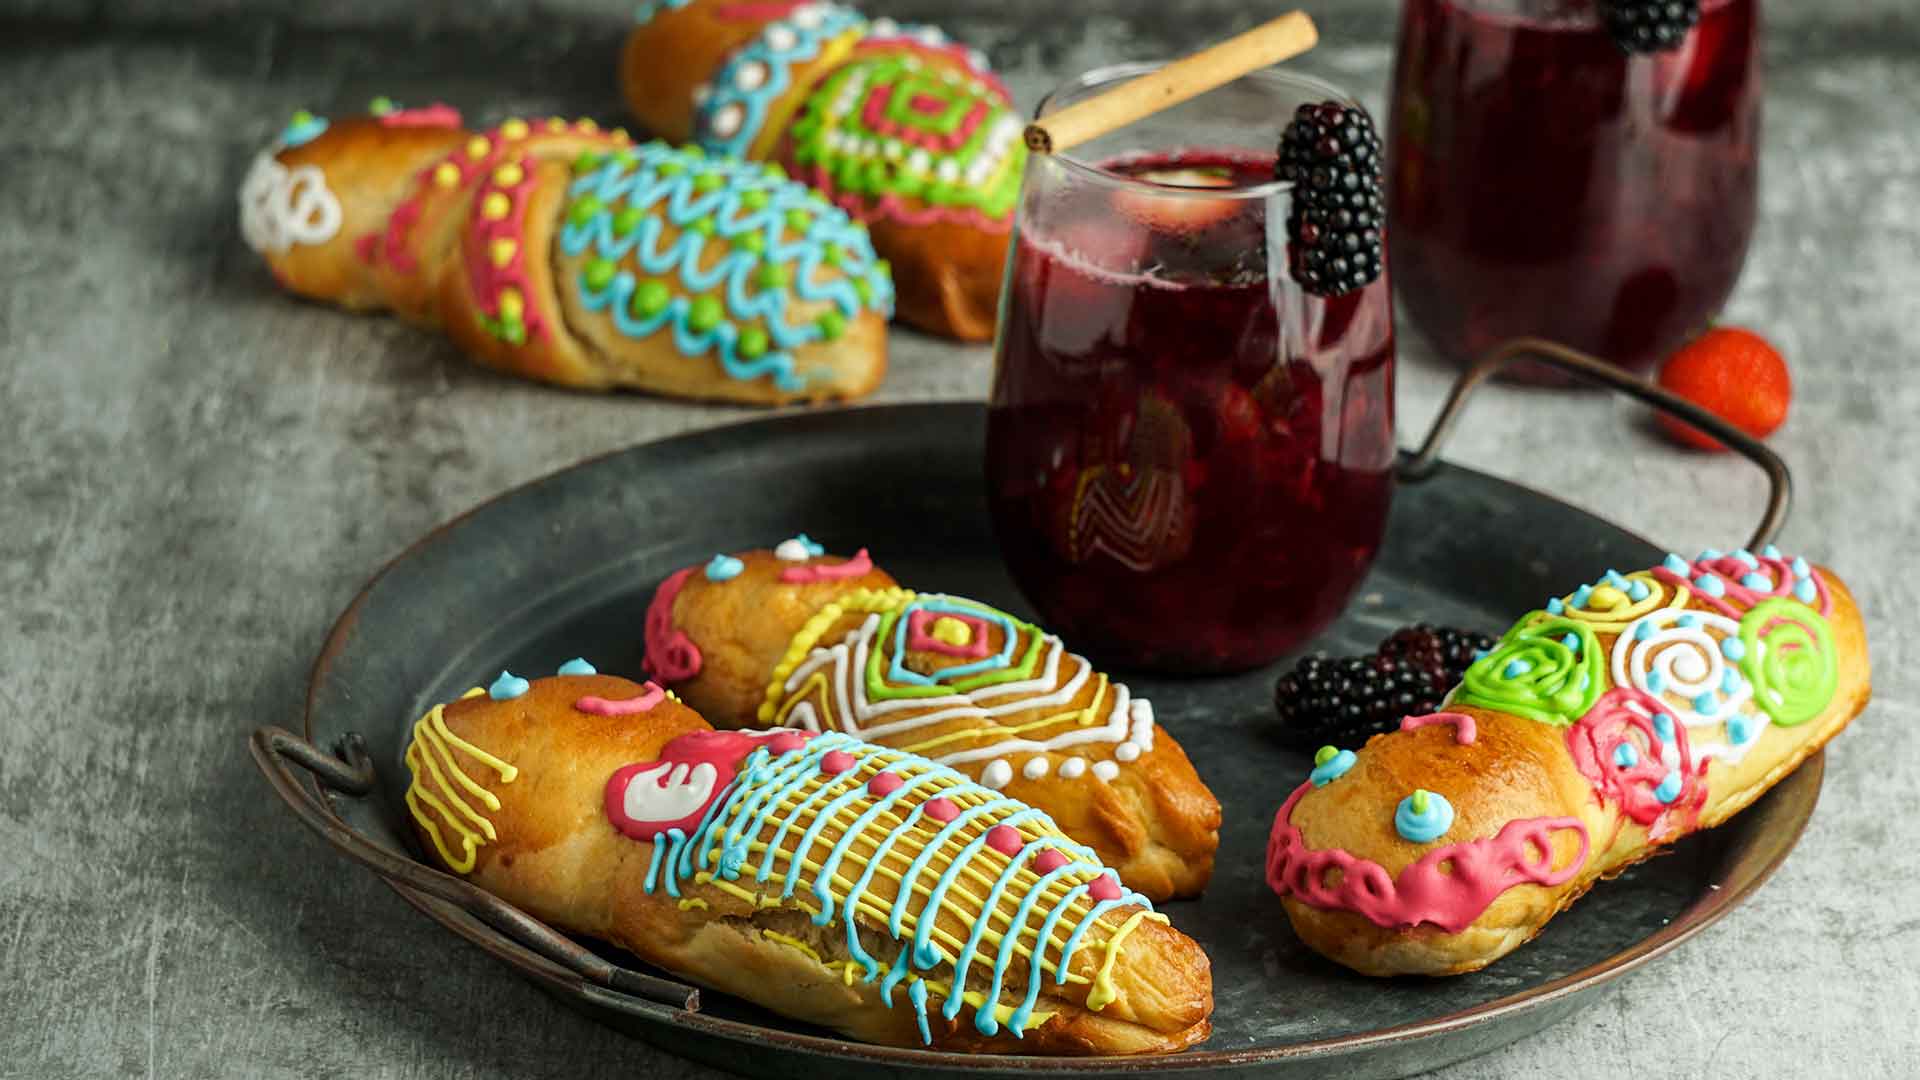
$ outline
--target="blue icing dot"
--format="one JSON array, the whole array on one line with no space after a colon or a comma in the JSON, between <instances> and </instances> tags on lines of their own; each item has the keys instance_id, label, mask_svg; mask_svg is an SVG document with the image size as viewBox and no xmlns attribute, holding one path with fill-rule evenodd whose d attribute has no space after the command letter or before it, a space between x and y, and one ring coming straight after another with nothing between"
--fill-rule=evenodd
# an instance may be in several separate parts
<instances>
[{"instance_id":1,"label":"blue icing dot","mask_svg":"<svg viewBox=\"0 0 1920 1080\"><path fill-rule=\"evenodd\" d=\"M1631 583L1628 590L1629 599L1636 602L1646 600L1651 591L1649 586L1644 581L1635 579Z\"/></svg>"},{"instance_id":2,"label":"blue icing dot","mask_svg":"<svg viewBox=\"0 0 1920 1080\"><path fill-rule=\"evenodd\" d=\"M1455 812L1449 801L1438 793L1421 790L1401 800L1394 815L1395 828L1402 838L1412 843L1428 843L1445 834L1454 822ZM1416 800L1424 801L1424 810L1416 810Z\"/></svg>"},{"instance_id":3,"label":"blue icing dot","mask_svg":"<svg viewBox=\"0 0 1920 1080\"><path fill-rule=\"evenodd\" d=\"M1678 616L1675 620L1677 626L1685 628L1690 628L1698 625L1699 621L1698 616L1691 613L1687 613Z\"/></svg>"},{"instance_id":4,"label":"blue icing dot","mask_svg":"<svg viewBox=\"0 0 1920 1080\"><path fill-rule=\"evenodd\" d=\"M1675 736L1674 719L1670 714L1663 712L1654 715L1652 719L1656 733L1663 742L1673 741Z\"/></svg>"},{"instance_id":5,"label":"blue icing dot","mask_svg":"<svg viewBox=\"0 0 1920 1080\"><path fill-rule=\"evenodd\" d=\"M1580 648L1580 639L1577 634L1570 632L1561 639L1562 644L1570 650L1577 653Z\"/></svg>"},{"instance_id":6,"label":"blue icing dot","mask_svg":"<svg viewBox=\"0 0 1920 1080\"><path fill-rule=\"evenodd\" d=\"M1739 674L1734 668L1727 668L1723 673L1721 684L1723 692L1729 694L1737 693L1741 686L1741 679Z\"/></svg>"},{"instance_id":7,"label":"blue icing dot","mask_svg":"<svg viewBox=\"0 0 1920 1080\"><path fill-rule=\"evenodd\" d=\"M1791 564L1791 570L1798 577L1804 578L1810 576L1810 567L1806 560L1802 557L1796 557Z\"/></svg>"},{"instance_id":8,"label":"blue icing dot","mask_svg":"<svg viewBox=\"0 0 1920 1080\"><path fill-rule=\"evenodd\" d=\"M1716 597L1723 596L1725 591L1724 583L1717 575L1709 574L1702 574L1695 578L1693 583L1700 591L1709 596Z\"/></svg>"},{"instance_id":9,"label":"blue icing dot","mask_svg":"<svg viewBox=\"0 0 1920 1080\"><path fill-rule=\"evenodd\" d=\"M298 147L311 141L326 131L329 125L325 118L302 112L296 114L283 131L280 137L281 144L288 148Z\"/></svg>"},{"instance_id":10,"label":"blue icing dot","mask_svg":"<svg viewBox=\"0 0 1920 1080\"><path fill-rule=\"evenodd\" d=\"M1562 600L1557 598L1551 598L1547 601L1545 609L1549 614L1556 615L1564 614L1565 606Z\"/></svg>"},{"instance_id":11,"label":"blue icing dot","mask_svg":"<svg viewBox=\"0 0 1920 1080\"><path fill-rule=\"evenodd\" d=\"M1682 779L1678 771L1669 771L1654 791L1655 798L1663 804L1669 804L1679 797L1682 787Z\"/></svg>"},{"instance_id":12,"label":"blue icing dot","mask_svg":"<svg viewBox=\"0 0 1920 1080\"><path fill-rule=\"evenodd\" d=\"M1700 553L1698 561L1705 562L1717 559L1723 557L1724 553L1717 549L1707 548Z\"/></svg>"},{"instance_id":13,"label":"blue icing dot","mask_svg":"<svg viewBox=\"0 0 1920 1080\"><path fill-rule=\"evenodd\" d=\"M1490 654L1490 650L1486 649L1477 649L1473 651L1473 659L1477 661Z\"/></svg>"},{"instance_id":14,"label":"blue icing dot","mask_svg":"<svg viewBox=\"0 0 1920 1080\"><path fill-rule=\"evenodd\" d=\"M488 693L490 698L497 701L511 700L523 695L529 690L530 684L528 680L514 675L504 669L498 678L489 686Z\"/></svg>"},{"instance_id":15,"label":"blue icing dot","mask_svg":"<svg viewBox=\"0 0 1920 1080\"><path fill-rule=\"evenodd\" d=\"M1665 679L1663 674L1658 670L1648 672L1645 680L1648 691L1655 694L1664 693L1665 685Z\"/></svg>"},{"instance_id":16,"label":"blue icing dot","mask_svg":"<svg viewBox=\"0 0 1920 1080\"><path fill-rule=\"evenodd\" d=\"M710 581L721 582L731 580L743 572L745 566L739 558L723 554L717 554L710 560L705 569L705 575Z\"/></svg>"},{"instance_id":17,"label":"blue icing dot","mask_svg":"<svg viewBox=\"0 0 1920 1080\"><path fill-rule=\"evenodd\" d=\"M1579 608L1585 608L1592 593L1592 586L1582 585L1572 594L1571 600L1574 607Z\"/></svg>"},{"instance_id":18,"label":"blue icing dot","mask_svg":"<svg viewBox=\"0 0 1920 1080\"><path fill-rule=\"evenodd\" d=\"M1615 764L1621 769L1631 768L1639 762L1639 753L1636 747L1629 743L1622 743L1616 747L1614 754Z\"/></svg>"},{"instance_id":19,"label":"blue icing dot","mask_svg":"<svg viewBox=\"0 0 1920 1080\"><path fill-rule=\"evenodd\" d=\"M1634 627L1633 636L1636 641L1646 641L1654 635L1655 629L1652 623L1646 620L1641 620Z\"/></svg>"},{"instance_id":20,"label":"blue icing dot","mask_svg":"<svg viewBox=\"0 0 1920 1080\"><path fill-rule=\"evenodd\" d=\"M1734 552L1734 557L1749 566L1758 568L1758 560L1751 552L1743 548Z\"/></svg>"},{"instance_id":21,"label":"blue icing dot","mask_svg":"<svg viewBox=\"0 0 1920 1080\"><path fill-rule=\"evenodd\" d=\"M1676 575L1684 577L1691 571L1688 563L1676 554L1669 553L1665 557L1662 564L1663 568Z\"/></svg>"},{"instance_id":22,"label":"blue icing dot","mask_svg":"<svg viewBox=\"0 0 1920 1080\"><path fill-rule=\"evenodd\" d=\"M583 658L577 657L564 662L557 670L557 674L568 676L580 676L597 674L597 669L590 663Z\"/></svg>"},{"instance_id":23,"label":"blue icing dot","mask_svg":"<svg viewBox=\"0 0 1920 1080\"><path fill-rule=\"evenodd\" d=\"M1694 710L1703 715L1711 715L1715 708L1717 703L1715 695L1709 690L1698 695L1692 701Z\"/></svg>"},{"instance_id":24,"label":"blue icing dot","mask_svg":"<svg viewBox=\"0 0 1920 1080\"><path fill-rule=\"evenodd\" d=\"M1795 585L1794 592L1795 597L1805 604L1813 604L1817 598L1817 591L1811 578L1803 578Z\"/></svg>"},{"instance_id":25,"label":"blue icing dot","mask_svg":"<svg viewBox=\"0 0 1920 1080\"><path fill-rule=\"evenodd\" d=\"M1503 669L1503 678L1514 679L1526 674L1532 670L1531 662L1521 659L1513 659Z\"/></svg>"},{"instance_id":26,"label":"blue icing dot","mask_svg":"<svg viewBox=\"0 0 1920 1080\"><path fill-rule=\"evenodd\" d=\"M1723 655L1730 661L1739 662L1744 656L1746 651L1743 641L1737 637L1729 636L1720 641L1720 649Z\"/></svg>"},{"instance_id":27,"label":"blue icing dot","mask_svg":"<svg viewBox=\"0 0 1920 1080\"><path fill-rule=\"evenodd\" d=\"M1613 586L1618 589L1625 590L1629 588L1629 581L1615 569L1608 569L1603 577L1604 582Z\"/></svg>"},{"instance_id":28,"label":"blue icing dot","mask_svg":"<svg viewBox=\"0 0 1920 1080\"><path fill-rule=\"evenodd\" d=\"M1775 545L1770 543L1765 546L1762 551L1763 556L1769 558L1778 558L1782 557L1782 551Z\"/></svg>"},{"instance_id":29,"label":"blue icing dot","mask_svg":"<svg viewBox=\"0 0 1920 1080\"><path fill-rule=\"evenodd\" d=\"M819 557L825 554L824 545L812 540L805 532L797 534L794 538L811 557Z\"/></svg>"},{"instance_id":30,"label":"blue icing dot","mask_svg":"<svg viewBox=\"0 0 1920 1080\"><path fill-rule=\"evenodd\" d=\"M1352 751L1340 750L1333 756L1315 766L1310 773L1310 780L1315 787L1322 787L1346 774L1356 762L1356 756Z\"/></svg>"},{"instance_id":31,"label":"blue icing dot","mask_svg":"<svg viewBox=\"0 0 1920 1080\"><path fill-rule=\"evenodd\" d=\"M1760 591L1770 590L1774 585L1765 576L1756 572L1743 576L1740 582L1742 586L1751 590Z\"/></svg>"},{"instance_id":32,"label":"blue icing dot","mask_svg":"<svg viewBox=\"0 0 1920 1080\"><path fill-rule=\"evenodd\" d=\"M1737 714L1728 719L1727 725L1729 738L1734 745L1743 745L1753 740L1758 733L1759 723L1755 718L1747 714Z\"/></svg>"}]
</instances>

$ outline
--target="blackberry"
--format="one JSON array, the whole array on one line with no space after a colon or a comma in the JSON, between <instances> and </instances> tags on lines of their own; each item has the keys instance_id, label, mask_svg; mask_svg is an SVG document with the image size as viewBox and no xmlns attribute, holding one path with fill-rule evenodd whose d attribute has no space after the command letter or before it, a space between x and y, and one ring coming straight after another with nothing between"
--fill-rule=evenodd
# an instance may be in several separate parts
<instances>
[{"instance_id":1,"label":"blackberry","mask_svg":"<svg viewBox=\"0 0 1920 1080\"><path fill-rule=\"evenodd\" d=\"M1384 260L1383 241L1384 209L1381 144L1369 115L1360 107L1327 102L1301 105L1283 135L1277 152L1276 177L1293 185L1288 223L1291 274L1307 292L1330 298L1361 288L1380 277Z\"/></svg>"},{"instance_id":2,"label":"blackberry","mask_svg":"<svg viewBox=\"0 0 1920 1080\"><path fill-rule=\"evenodd\" d=\"M1610 34L1618 45L1627 53L1647 53L1670 50L1678 46L1701 17L1699 0L1601 0L1600 7L1602 18Z\"/></svg>"},{"instance_id":3,"label":"blackberry","mask_svg":"<svg viewBox=\"0 0 1920 1080\"><path fill-rule=\"evenodd\" d=\"M1304 658L1277 681L1273 697L1280 722L1279 740L1288 748L1309 753L1323 745L1356 748L1373 734L1396 729L1402 717L1433 712L1481 650L1492 648L1496 641L1488 635L1452 628L1420 624L1393 632L1374 654L1336 658L1317 653Z\"/></svg>"}]
</instances>

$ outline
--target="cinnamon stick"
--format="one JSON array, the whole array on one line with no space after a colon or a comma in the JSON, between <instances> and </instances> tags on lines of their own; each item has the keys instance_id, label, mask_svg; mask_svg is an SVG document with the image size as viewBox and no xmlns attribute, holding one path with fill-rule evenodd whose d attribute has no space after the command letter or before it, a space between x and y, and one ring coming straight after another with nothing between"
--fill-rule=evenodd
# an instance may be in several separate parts
<instances>
[{"instance_id":1,"label":"cinnamon stick","mask_svg":"<svg viewBox=\"0 0 1920 1080\"><path fill-rule=\"evenodd\" d=\"M1232 81L1255 70L1304 53L1317 44L1318 32L1310 16L1297 10L1213 46L1036 120L1025 129L1025 142L1034 153L1047 154L1065 150Z\"/></svg>"}]
</instances>

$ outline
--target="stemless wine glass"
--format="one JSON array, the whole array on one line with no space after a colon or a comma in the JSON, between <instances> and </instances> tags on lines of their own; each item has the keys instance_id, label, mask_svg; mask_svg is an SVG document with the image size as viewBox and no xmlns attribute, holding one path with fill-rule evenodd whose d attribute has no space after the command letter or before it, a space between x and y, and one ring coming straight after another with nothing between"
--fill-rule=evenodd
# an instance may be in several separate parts
<instances>
[{"instance_id":1,"label":"stemless wine glass","mask_svg":"<svg viewBox=\"0 0 1920 1080\"><path fill-rule=\"evenodd\" d=\"M1228 671L1264 665L1318 631L1341 610L1370 565L1382 538L1391 491L1394 338L1389 288L1384 279L1332 299L1309 294L1289 275L1287 227L1292 186L1274 179L1275 146L1301 103L1351 100L1325 82L1265 71L1241 79L1065 153L1032 156L1027 168L1004 285L988 422L987 480L995 529L1013 578L1050 625L1081 648L1122 665L1186 672ZM1135 63L1097 70L1070 83L1041 102L1041 116L1156 67Z\"/></svg>"},{"instance_id":2,"label":"stemless wine glass","mask_svg":"<svg viewBox=\"0 0 1920 1080\"><path fill-rule=\"evenodd\" d=\"M1634 370L1648 367L1705 326L1730 295L1744 260L1755 218L1762 73L1757 0L1705 0L1699 23L1674 50L1631 56L1610 38L1592 0L1405 0L1390 113L1389 217L1394 231L1392 270L1408 315L1445 355L1462 364L1512 337L1548 337Z\"/></svg>"}]
</instances>

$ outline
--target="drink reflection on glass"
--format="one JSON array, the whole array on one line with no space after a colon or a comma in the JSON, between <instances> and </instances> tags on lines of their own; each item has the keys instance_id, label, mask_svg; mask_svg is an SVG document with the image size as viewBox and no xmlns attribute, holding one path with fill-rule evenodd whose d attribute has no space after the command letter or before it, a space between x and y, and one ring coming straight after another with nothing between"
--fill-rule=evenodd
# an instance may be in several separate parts
<instances>
[{"instance_id":1,"label":"drink reflection on glass","mask_svg":"<svg viewBox=\"0 0 1920 1080\"><path fill-rule=\"evenodd\" d=\"M1288 221L1294 187L1275 179L1275 144L1299 104L1346 99L1318 81L1269 72L1249 76L1060 155L1034 155L1028 166L1004 291L989 417L987 476L993 519L1011 575L1049 624L1079 647L1125 665L1194 672L1243 669L1269 662L1317 632L1341 610L1371 563L1385 528L1394 452L1392 307L1385 277L1336 297L1313 296L1290 274ZM1046 99L1042 115L1152 67L1131 64L1092 73Z\"/></svg>"},{"instance_id":2,"label":"drink reflection on glass","mask_svg":"<svg viewBox=\"0 0 1920 1080\"><path fill-rule=\"evenodd\" d=\"M1449 359L1463 364L1515 336L1545 336L1636 370L1652 365L1705 326L1726 301L1739 275L1755 219L1762 78L1757 0L1705 0L1698 24L1669 50L1630 55L1610 37L1595 0L1405 0L1390 113L1390 218L1394 232L1392 272L1409 316Z\"/></svg>"}]
</instances>

